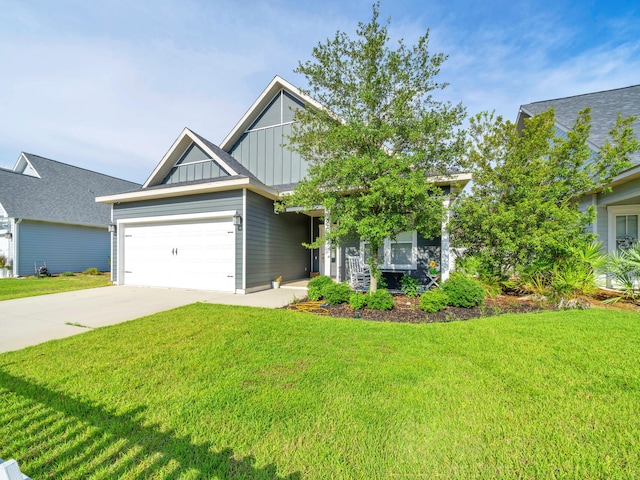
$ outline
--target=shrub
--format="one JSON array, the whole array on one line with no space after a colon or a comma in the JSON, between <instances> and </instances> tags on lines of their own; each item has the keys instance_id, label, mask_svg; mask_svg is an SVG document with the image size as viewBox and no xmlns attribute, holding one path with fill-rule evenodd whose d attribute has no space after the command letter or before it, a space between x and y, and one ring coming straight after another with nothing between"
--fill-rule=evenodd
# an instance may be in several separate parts
<instances>
[{"instance_id":1,"label":"shrub","mask_svg":"<svg viewBox=\"0 0 640 480\"><path fill-rule=\"evenodd\" d=\"M375 292L369 294L367 300L367 307L378 310L388 310L392 309L394 305L394 301L392 296L386 289L380 289Z\"/></svg>"},{"instance_id":2,"label":"shrub","mask_svg":"<svg viewBox=\"0 0 640 480\"><path fill-rule=\"evenodd\" d=\"M65 277L70 276L74 276L74 273L72 272L64 272L59 275Z\"/></svg>"},{"instance_id":3,"label":"shrub","mask_svg":"<svg viewBox=\"0 0 640 480\"><path fill-rule=\"evenodd\" d=\"M367 304L368 297L367 294L360 292L354 292L350 295L349 302L350 305L353 309L358 310L364 308Z\"/></svg>"},{"instance_id":4,"label":"shrub","mask_svg":"<svg viewBox=\"0 0 640 480\"><path fill-rule=\"evenodd\" d=\"M401 287L405 294L411 298L415 298L419 296L419 290L420 286L418 280L404 273L400 281Z\"/></svg>"},{"instance_id":5,"label":"shrub","mask_svg":"<svg viewBox=\"0 0 640 480\"><path fill-rule=\"evenodd\" d=\"M437 312L446 308L449 303L449 296L440 288L427 291L421 295L419 305L420 309L424 311L429 313L433 313Z\"/></svg>"},{"instance_id":6,"label":"shrub","mask_svg":"<svg viewBox=\"0 0 640 480\"><path fill-rule=\"evenodd\" d=\"M100 275L101 273L97 268L93 267L86 269L83 273L83 274L88 275Z\"/></svg>"},{"instance_id":7,"label":"shrub","mask_svg":"<svg viewBox=\"0 0 640 480\"><path fill-rule=\"evenodd\" d=\"M308 286L308 290L307 297L312 301L317 301L325 297L325 288L330 286L334 284L333 280L327 276L317 276L309 281Z\"/></svg>"},{"instance_id":8,"label":"shrub","mask_svg":"<svg viewBox=\"0 0 640 480\"><path fill-rule=\"evenodd\" d=\"M470 278L462 276L453 276L447 280L442 284L442 288L449 298L449 305L460 307L469 308L483 304L485 295L484 289L475 281Z\"/></svg>"},{"instance_id":9,"label":"shrub","mask_svg":"<svg viewBox=\"0 0 640 480\"><path fill-rule=\"evenodd\" d=\"M333 283L323 288L324 297L327 303L331 305L336 305L342 303L348 302L350 298L352 292L348 284L344 283Z\"/></svg>"}]
</instances>

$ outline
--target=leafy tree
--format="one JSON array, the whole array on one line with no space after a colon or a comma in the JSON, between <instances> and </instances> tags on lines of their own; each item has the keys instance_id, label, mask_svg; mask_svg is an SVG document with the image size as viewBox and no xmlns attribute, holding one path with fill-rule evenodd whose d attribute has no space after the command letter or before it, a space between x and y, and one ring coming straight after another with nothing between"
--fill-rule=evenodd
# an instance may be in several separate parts
<instances>
[{"instance_id":1,"label":"leafy tree","mask_svg":"<svg viewBox=\"0 0 640 480\"><path fill-rule=\"evenodd\" d=\"M368 24L359 23L355 41L342 32L313 48L313 60L298 64L297 72L305 75L310 89L305 92L320 103L296 111L291 144L308 162L308 174L282 206L300 206L310 211L323 205L333 225L326 235L308 246L314 249L327 239L334 244L348 238L362 238L367 245L372 272L378 276L377 253L387 237L395 238L400 232L417 230L427 238L439 235L443 218L442 191L434 182L436 176L454 172L464 144L460 126L465 114L463 107L434 99L433 92L445 88L446 84L436 82L435 78L446 58L443 54L430 54L428 50L428 32L409 48L401 40L392 48L387 26L379 23L379 3L373 5L373 17Z\"/></svg>"},{"instance_id":2,"label":"leafy tree","mask_svg":"<svg viewBox=\"0 0 640 480\"><path fill-rule=\"evenodd\" d=\"M585 193L604 188L623 169L630 165L629 155L638 150L640 145L633 135L632 126L634 118L619 118L610 133L611 138L596 155L587 145L591 120L589 108L580 112L573 128L565 135L560 135L555 126L555 115L552 109L525 120L523 131L518 131L517 125L488 113L479 114L471 119L469 132L471 140L464 164L472 174L474 183L470 193L463 195L455 201L449 227L455 247L466 247L466 255L473 255L479 258L481 272L490 277L504 278L527 267L544 265L550 267L562 259L570 258L576 250L593 240L584 227L595 220L595 212L592 206L580 212L579 204Z\"/></svg>"}]
</instances>

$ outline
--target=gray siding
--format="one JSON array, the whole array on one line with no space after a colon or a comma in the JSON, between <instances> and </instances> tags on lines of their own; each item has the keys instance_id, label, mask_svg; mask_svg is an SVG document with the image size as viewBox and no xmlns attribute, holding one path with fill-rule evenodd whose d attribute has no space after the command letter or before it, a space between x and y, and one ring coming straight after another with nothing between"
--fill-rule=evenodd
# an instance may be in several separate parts
<instances>
[{"instance_id":1,"label":"gray siding","mask_svg":"<svg viewBox=\"0 0 640 480\"><path fill-rule=\"evenodd\" d=\"M598 195L598 205L625 205L640 204L640 178L620 185L614 186L612 192Z\"/></svg>"},{"instance_id":2,"label":"gray siding","mask_svg":"<svg viewBox=\"0 0 640 480\"><path fill-rule=\"evenodd\" d=\"M284 281L309 277L310 259L309 251L301 244L308 241L309 237L310 219L306 215L291 213L275 214L273 202L254 193L247 191L246 219L245 224L247 238L246 242L247 256L246 264L247 288L258 287L267 285L278 276L282 276Z\"/></svg>"},{"instance_id":3,"label":"gray siding","mask_svg":"<svg viewBox=\"0 0 640 480\"><path fill-rule=\"evenodd\" d=\"M74 272L81 272L93 266L101 271L109 271L109 251L110 247L109 234L106 228L87 227L25 220L19 226L18 275L25 276L34 274L34 261L39 267L45 263L51 273Z\"/></svg>"},{"instance_id":4,"label":"gray siding","mask_svg":"<svg viewBox=\"0 0 640 480\"><path fill-rule=\"evenodd\" d=\"M227 172L198 146L192 143L164 180L162 184L170 184L207 179L217 178L229 176Z\"/></svg>"},{"instance_id":5,"label":"gray siding","mask_svg":"<svg viewBox=\"0 0 640 480\"><path fill-rule=\"evenodd\" d=\"M287 146L289 142L286 136L291 134L291 124L285 124L245 133L229 152L239 162L261 181L267 185L274 186L298 182L307 174L307 163L298 154L291 151Z\"/></svg>"},{"instance_id":6,"label":"gray siding","mask_svg":"<svg viewBox=\"0 0 640 480\"><path fill-rule=\"evenodd\" d=\"M243 193L241 189L236 191L221 192L162 199L117 204L113 205L113 220L129 219L149 217L221 212L222 211L235 211L242 212L243 206ZM242 231L236 231L236 289L242 289ZM112 256L114 268L113 273L113 279L117 281L117 267L117 247L114 241Z\"/></svg>"}]
</instances>

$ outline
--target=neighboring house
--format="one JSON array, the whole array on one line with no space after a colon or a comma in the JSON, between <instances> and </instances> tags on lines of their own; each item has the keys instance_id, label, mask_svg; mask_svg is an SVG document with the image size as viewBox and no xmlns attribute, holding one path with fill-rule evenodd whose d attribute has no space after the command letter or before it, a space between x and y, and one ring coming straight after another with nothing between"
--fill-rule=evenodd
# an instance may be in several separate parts
<instances>
[{"instance_id":1,"label":"neighboring house","mask_svg":"<svg viewBox=\"0 0 640 480\"><path fill-rule=\"evenodd\" d=\"M11 276L33 275L35 266L46 265L50 273L59 273L67 271L78 272L94 266L104 272L109 269L110 239L108 228L110 221L110 210L108 206L95 203L95 196L139 188L137 184L27 153L21 153L13 169L0 169L0 254L5 255L12 266Z\"/></svg>"},{"instance_id":2,"label":"neighboring house","mask_svg":"<svg viewBox=\"0 0 640 480\"><path fill-rule=\"evenodd\" d=\"M553 107L556 115L556 127L560 134L564 134L573 127L579 111L590 106L592 119L589 146L597 154L609 136L609 132L614 128L619 113L624 118L632 116L640 118L640 85L533 103L521 106L518 118L518 126L523 127L523 120ZM587 194L580 208L586 209L590 204L596 208L597 216L596 222L590 227L602 243L605 251L612 252L619 248L625 248L639 239L640 199L640 153L636 153L632 158L633 165L618 175L611 183L612 191L608 193L594 192ZM640 140L640 122L636 121L634 125L634 135Z\"/></svg>"},{"instance_id":3,"label":"neighboring house","mask_svg":"<svg viewBox=\"0 0 640 480\"><path fill-rule=\"evenodd\" d=\"M319 237L330 225L320 221L322 209L308 214L289 212L275 214L274 201L291 191L307 173L307 162L287 147L295 109L318 104L277 75L218 147L186 127L140 189L132 192L98 197L96 201L112 205L112 216L117 233L113 236L112 279L119 284L191 288L244 293L269 288L272 280L282 275L284 281L309 277L312 272L329 275L339 281L345 279L345 254L363 252L358 242L340 247L309 250L302 245ZM429 241L410 231L385 244L383 268L392 278L406 272L420 278L426 275L429 261L436 261L444 276L448 275L449 253L447 236ZM443 190L450 192L454 183L463 186L470 179L466 174L442 181Z\"/></svg>"}]
</instances>

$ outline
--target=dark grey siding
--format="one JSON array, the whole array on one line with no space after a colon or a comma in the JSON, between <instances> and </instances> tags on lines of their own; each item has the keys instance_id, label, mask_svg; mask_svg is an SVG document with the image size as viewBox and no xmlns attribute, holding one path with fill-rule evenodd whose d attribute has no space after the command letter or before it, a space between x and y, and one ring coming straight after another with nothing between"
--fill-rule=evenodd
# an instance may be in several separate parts
<instances>
[{"instance_id":1,"label":"dark grey siding","mask_svg":"<svg viewBox=\"0 0 640 480\"><path fill-rule=\"evenodd\" d=\"M278 276L282 276L284 281L309 277L310 259L309 251L301 244L309 240L310 219L306 215L291 213L275 214L273 202L252 192L247 192L246 220L245 225L247 238L246 243L247 257L246 264L247 288L258 287L267 285Z\"/></svg>"},{"instance_id":2,"label":"dark grey siding","mask_svg":"<svg viewBox=\"0 0 640 480\"><path fill-rule=\"evenodd\" d=\"M51 273L74 272L81 272L93 266L101 271L109 271L109 259L110 243L109 234L106 228L87 227L25 220L19 226L18 276L34 275L34 263L41 267L44 262Z\"/></svg>"},{"instance_id":3,"label":"dark grey siding","mask_svg":"<svg viewBox=\"0 0 640 480\"><path fill-rule=\"evenodd\" d=\"M436 261L436 271L441 272L441 238L427 239L418 234L417 243L417 269L397 272L383 272L383 276L389 289L400 289L399 279L406 273L410 276L419 280L421 284L427 284L426 279L431 261ZM341 278L348 281L346 269L346 255L359 255L360 247L360 243L357 239L352 241L343 242L340 249L341 261Z\"/></svg>"},{"instance_id":4,"label":"dark grey siding","mask_svg":"<svg viewBox=\"0 0 640 480\"><path fill-rule=\"evenodd\" d=\"M129 219L149 217L179 215L202 213L210 213L226 211L237 211L241 214L243 207L243 190L212 193L170 198L115 204L113 210L113 220ZM236 236L236 289L242 289L242 231L237 231ZM114 248L112 253L113 265L117 265L117 248L114 241ZM115 267L113 280L117 280L117 271Z\"/></svg>"}]
</instances>

